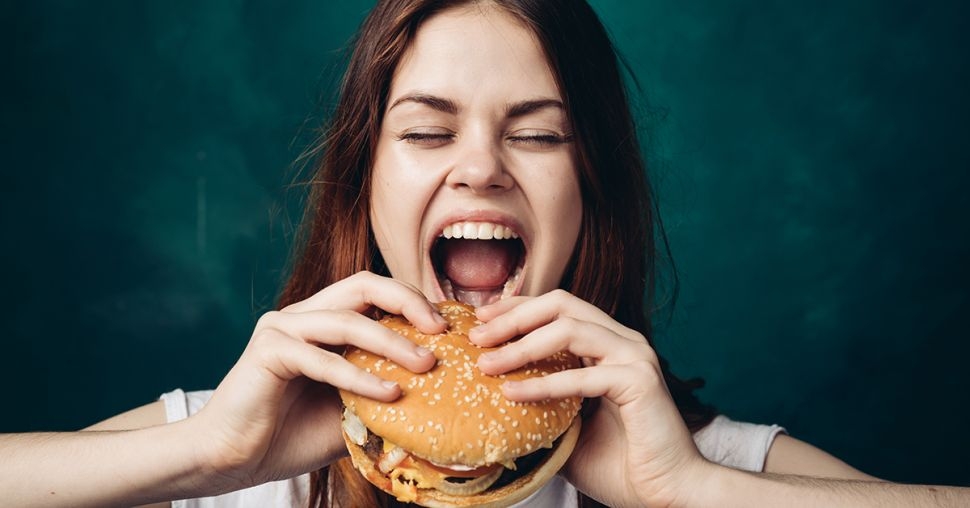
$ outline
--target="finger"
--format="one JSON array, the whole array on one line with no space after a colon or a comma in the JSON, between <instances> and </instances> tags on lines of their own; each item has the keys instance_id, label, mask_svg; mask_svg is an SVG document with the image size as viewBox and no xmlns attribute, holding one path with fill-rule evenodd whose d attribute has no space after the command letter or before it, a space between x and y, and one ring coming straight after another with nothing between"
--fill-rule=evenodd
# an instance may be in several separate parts
<instances>
[{"instance_id":1,"label":"finger","mask_svg":"<svg viewBox=\"0 0 970 508\"><path fill-rule=\"evenodd\" d=\"M282 310L286 312L304 312L314 310L331 310L342 309L351 310L361 313L376 307L393 314L402 315L424 333L441 333L446 329L447 323L434 306L418 289L409 284L368 272L359 272L324 289L307 299L293 304Z\"/></svg>"},{"instance_id":2,"label":"finger","mask_svg":"<svg viewBox=\"0 0 970 508\"><path fill-rule=\"evenodd\" d=\"M636 343L616 334L611 330L597 323L581 321L565 316L528 334L521 339L507 344L496 350L480 355L477 366L486 374L497 375L549 357L561 351L567 351L582 358L589 359L596 363L623 363L639 358L649 360L655 358L655 353L646 343Z\"/></svg>"},{"instance_id":3,"label":"finger","mask_svg":"<svg viewBox=\"0 0 970 508\"><path fill-rule=\"evenodd\" d=\"M610 316L596 307L563 290L556 290L539 297L515 300L507 303L503 300L494 305L481 308L479 318L486 322L470 331L469 338L475 344L486 347L494 346L518 336L526 334L563 316L572 317L581 321L595 322L621 336L633 341L645 341L639 333L618 323Z\"/></svg>"},{"instance_id":4,"label":"finger","mask_svg":"<svg viewBox=\"0 0 970 508\"><path fill-rule=\"evenodd\" d=\"M507 312L513 308L534 298L533 297L515 296L501 299L493 303L476 308L476 317L483 322L487 322L496 317Z\"/></svg>"},{"instance_id":5,"label":"finger","mask_svg":"<svg viewBox=\"0 0 970 508\"><path fill-rule=\"evenodd\" d=\"M390 329L354 311L313 311L297 313L285 312L270 312L261 317L257 326L259 330L271 328L316 346L341 346L352 345L387 358L416 373L425 372L434 366L435 360L430 350L417 345Z\"/></svg>"},{"instance_id":6,"label":"finger","mask_svg":"<svg viewBox=\"0 0 970 508\"><path fill-rule=\"evenodd\" d=\"M268 373L284 381L291 381L302 376L323 383L379 400L388 401L396 399L400 394L400 388L396 383L379 378L356 367L337 354L293 338L275 330L262 333L255 339L250 357Z\"/></svg>"},{"instance_id":7,"label":"finger","mask_svg":"<svg viewBox=\"0 0 970 508\"><path fill-rule=\"evenodd\" d=\"M546 376L517 381L508 381L501 386L503 394L508 399L521 402L536 401L579 396L586 398L604 397L621 406L634 401L652 389L666 390L662 377L657 370L644 363L632 363L621 365L602 365L553 373Z\"/></svg>"}]
</instances>

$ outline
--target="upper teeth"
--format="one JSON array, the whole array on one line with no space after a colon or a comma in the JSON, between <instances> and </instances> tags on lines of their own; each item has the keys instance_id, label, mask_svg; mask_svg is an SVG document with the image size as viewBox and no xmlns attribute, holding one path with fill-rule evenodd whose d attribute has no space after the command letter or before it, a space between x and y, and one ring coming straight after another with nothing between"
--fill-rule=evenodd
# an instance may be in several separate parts
<instances>
[{"instance_id":1,"label":"upper teeth","mask_svg":"<svg viewBox=\"0 0 970 508\"><path fill-rule=\"evenodd\" d=\"M518 235L509 228L503 225L487 222L458 222L447 226L442 230L442 236L449 239L453 238L464 239L479 239L483 240L494 239L508 239L513 238L517 239Z\"/></svg>"}]
</instances>

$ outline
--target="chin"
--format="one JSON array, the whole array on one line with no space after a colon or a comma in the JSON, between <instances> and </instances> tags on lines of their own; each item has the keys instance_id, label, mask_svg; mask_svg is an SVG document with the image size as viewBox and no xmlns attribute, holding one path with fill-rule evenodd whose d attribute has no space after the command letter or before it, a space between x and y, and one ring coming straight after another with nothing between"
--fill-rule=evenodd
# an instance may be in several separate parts
<instances>
[{"instance_id":1,"label":"chin","mask_svg":"<svg viewBox=\"0 0 970 508\"><path fill-rule=\"evenodd\" d=\"M428 372L416 375L382 357L351 347L344 354L350 363L402 386L402 396L390 403L376 401L341 389L340 393L344 406L343 435L355 468L374 485L400 500L430 507L484 506L499 507L516 503L538 490L560 470L573 450L580 431L580 397L524 403L505 400L499 387L507 380L521 380L579 367L579 359L565 351L500 376L488 376L477 370L477 356L493 348L480 348L467 340L467 331L477 324L472 306L448 300L437 305L449 324L448 331L433 336L420 333L400 316L385 317L381 323L412 341L433 351L438 363Z\"/></svg>"}]
</instances>

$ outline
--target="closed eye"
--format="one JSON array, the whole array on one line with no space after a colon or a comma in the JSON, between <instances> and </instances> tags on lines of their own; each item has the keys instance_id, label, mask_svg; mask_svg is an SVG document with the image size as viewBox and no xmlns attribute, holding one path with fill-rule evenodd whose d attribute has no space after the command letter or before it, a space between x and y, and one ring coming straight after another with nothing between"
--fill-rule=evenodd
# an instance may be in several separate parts
<instances>
[{"instance_id":1,"label":"closed eye","mask_svg":"<svg viewBox=\"0 0 970 508\"><path fill-rule=\"evenodd\" d=\"M403 141L410 144L425 147L434 147L443 145L453 140L455 136L453 133L446 131L408 131L397 136L397 141Z\"/></svg>"},{"instance_id":2,"label":"closed eye","mask_svg":"<svg viewBox=\"0 0 970 508\"><path fill-rule=\"evenodd\" d=\"M571 135L563 135L551 133L537 133L539 134L517 135L506 136L506 139L510 144L522 146L528 148L533 148L546 149L569 143L573 140Z\"/></svg>"}]
</instances>

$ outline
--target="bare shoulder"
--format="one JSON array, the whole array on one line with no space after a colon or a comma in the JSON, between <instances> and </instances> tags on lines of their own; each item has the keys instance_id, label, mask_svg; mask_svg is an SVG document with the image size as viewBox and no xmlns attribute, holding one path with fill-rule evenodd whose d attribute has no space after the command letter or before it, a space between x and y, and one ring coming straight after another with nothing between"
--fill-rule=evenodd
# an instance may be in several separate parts
<instances>
[{"instance_id":1,"label":"bare shoulder","mask_svg":"<svg viewBox=\"0 0 970 508\"><path fill-rule=\"evenodd\" d=\"M874 481L878 479L860 471L834 456L808 443L784 434L779 434L775 439L768 453L765 464L765 472L770 473L800 475L844 479L865 480Z\"/></svg>"},{"instance_id":2,"label":"bare shoulder","mask_svg":"<svg viewBox=\"0 0 970 508\"><path fill-rule=\"evenodd\" d=\"M86 431L105 431L138 429L166 423L166 416L164 403L159 400L128 411L117 415L95 424L84 429Z\"/></svg>"}]
</instances>

